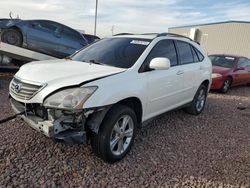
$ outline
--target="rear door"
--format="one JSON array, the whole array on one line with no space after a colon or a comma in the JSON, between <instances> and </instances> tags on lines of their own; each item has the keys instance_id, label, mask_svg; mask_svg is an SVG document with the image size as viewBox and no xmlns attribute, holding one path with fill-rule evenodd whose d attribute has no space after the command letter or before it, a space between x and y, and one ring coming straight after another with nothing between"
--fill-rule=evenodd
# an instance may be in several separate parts
<instances>
[{"instance_id":1,"label":"rear door","mask_svg":"<svg viewBox=\"0 0 250 188\"><path fill-rule=\"evenodd\" d=\"M182 70L184 80L183 87L183 95L182 97L186 100L184 101L188 102L192 101L195 94L201 82L200 78L202 78L202 71L201 62L204 58L198 50L190 44L186 42L177 40L175 41L177 48L177 49L179 56L180 66Z\"/></svg>"},{"instance_id":2,"label":"rear door","mask_svg":"<svg viewBox=\"0 0 250 188\"><path fill-rule=\"evenodd\" d=\"M162 57L169 58L171 65L170 69L166 70L154 70L147 72L142 73L146 74L147 81L147 91L148 101L146 113L147 118L150 118L154 116L179 106L183 103L182 93L183 85L183 74L180 74L180 67L178 66L178 62L176 50L173 40L162 40L157 43L148 56L145 61L143 65L145 67L149 65L150 61L154 58L158 57Z\"/></svg>"}]
</instances>

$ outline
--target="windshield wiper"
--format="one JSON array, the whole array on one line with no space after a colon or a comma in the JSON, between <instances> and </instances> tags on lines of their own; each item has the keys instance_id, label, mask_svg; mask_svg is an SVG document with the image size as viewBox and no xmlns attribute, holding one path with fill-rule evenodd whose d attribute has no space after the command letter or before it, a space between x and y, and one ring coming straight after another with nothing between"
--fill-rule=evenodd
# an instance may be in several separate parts
<instances>
[{"instance_id":1,"label":"windshield wiper","mask_svg":"<svg viewBox=\"0 0 250 188\"><path fill-rule=\"evenodd\" d=\"M69 60L72 60L71 56L68 56L63 59Z\"/></svg>"},{"instance_id":2,"label":"windshield wiper","mask_svg":"<svg viewBox=\"0 0 250 188\"><path fill-rule=\"evenodd\" d=\"M95 60L90 60L87 62L100 65L106 65L104 64L103 64Z\"/></svg>"},{"instance_id":3,"label":"windshield wiper","mask_svg":"<svg viewBox=\"0 0 250 188\"><path fill-rule=\"evenodd\" d=\"M106 66L110 66L112 65L105 64L98 61L91 59L93 60L87 60L89 61L83 60L82 61L82 62L86 62L92 64L96 64Z\"/></svg>"}]
</instances>

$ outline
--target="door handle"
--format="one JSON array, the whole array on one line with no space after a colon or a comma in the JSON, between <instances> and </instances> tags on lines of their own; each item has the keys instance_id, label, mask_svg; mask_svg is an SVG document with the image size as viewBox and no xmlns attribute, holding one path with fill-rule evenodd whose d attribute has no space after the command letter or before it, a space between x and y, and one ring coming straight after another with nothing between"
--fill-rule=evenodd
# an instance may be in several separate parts
<instances>
[{"instance_id":1,"label":"door handle","mask_svg":"<svg viewBox=\"0 0 250 188\"><path fill-rule=\"evenodd\" d=\"M180 75L184 74L184 72L180 70L175 74Z\"/></svg>"}]
</instances>

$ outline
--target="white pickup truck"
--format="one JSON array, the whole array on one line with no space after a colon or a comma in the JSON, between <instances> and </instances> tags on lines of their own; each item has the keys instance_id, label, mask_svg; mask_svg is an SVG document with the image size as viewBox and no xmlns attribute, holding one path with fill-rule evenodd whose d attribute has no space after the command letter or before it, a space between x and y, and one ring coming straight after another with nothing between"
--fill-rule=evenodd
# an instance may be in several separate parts
<instances>
[{"instance_id":1,"label":"white pickup truck","mask_svg":"<svg viewBox=\"0 0 250 188\"><path fill-rule=\"evenodd\" d=\"M29 63L21 67L9 85L11 105L16 112L26 111L22 118L32 127L49 137L69 141L85 142L90 139L94 153L107 162L114 162L123 158L130 149L135 137L137 128L141 127L152 118L165 112L182 107L190 114L198 115L203 111L211 82L211 63L205 52L201 49L200 45L188 38L172 34L165 33L161 34L141 35L120 35L106 38L94 43L74 54L69 59L44 61Z\"/></svg>"}]
</instances>

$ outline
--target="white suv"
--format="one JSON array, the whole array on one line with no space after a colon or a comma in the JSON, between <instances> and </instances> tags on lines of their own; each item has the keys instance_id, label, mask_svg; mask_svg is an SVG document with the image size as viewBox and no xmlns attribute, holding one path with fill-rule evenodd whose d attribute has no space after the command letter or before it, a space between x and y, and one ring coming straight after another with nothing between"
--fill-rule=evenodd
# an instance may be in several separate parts
<instances>
[{"instance_id":1,"label":"white suv","mask_svg":"<svg viewBox=\"0 0 250 188\"><path fill-rule=\"evenodd\" d=\"M70 142L85 143L89 138L95 154L108 162L114 162L123 158L130 149L135 137L137 128L141 127L149 120L158 115L171 110L182 107L189 113L196 115L203 111L211 82L211 62L205 53L197 43L188 38L174 34L162 33L163 34L139 35L120 35L103 39L77 52L67 59L35 62L27 64L21 67L12 80L9 87L12 107L17 113L23 112L22 118L32 127L49 137Z\"/></svg>"}]
</instances>

